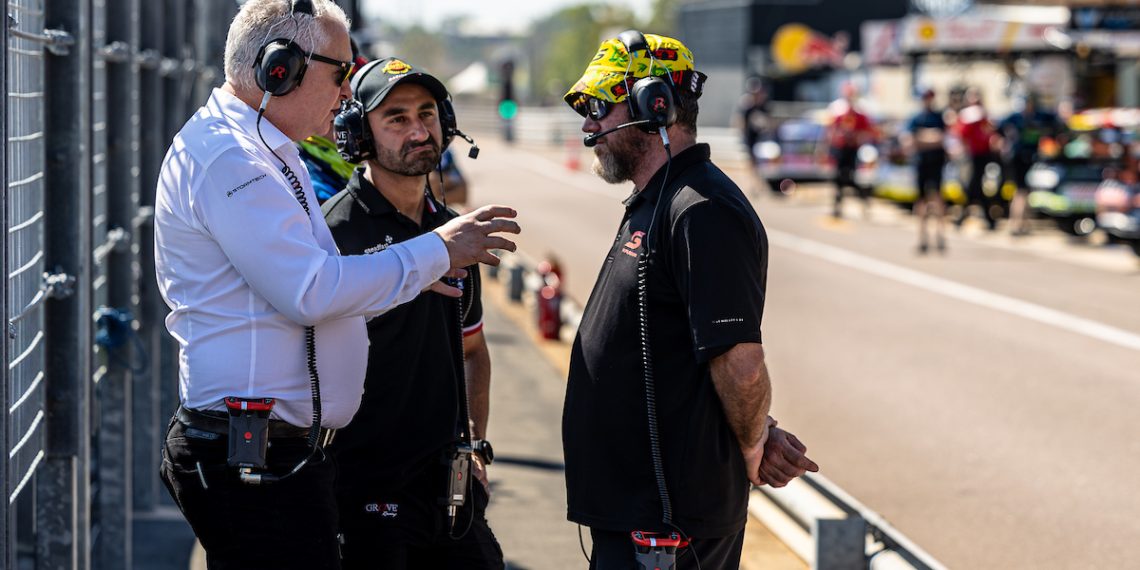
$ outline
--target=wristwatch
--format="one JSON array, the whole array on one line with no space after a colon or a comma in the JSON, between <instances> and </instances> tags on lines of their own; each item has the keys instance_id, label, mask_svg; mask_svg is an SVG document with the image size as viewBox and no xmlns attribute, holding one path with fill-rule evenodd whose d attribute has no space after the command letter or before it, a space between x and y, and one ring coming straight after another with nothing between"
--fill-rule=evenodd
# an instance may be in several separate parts
<instances>
[{"instance_id":1,"label":"wristwatch","mask_svg":"<svg viewBox=\"0 0 1140 570\"><path fill-rule=\"evenodd\" d=\"M489 465L493 463L494 457L494 453L492 445L488 440L482 439L480 440L473 440L472 445L473 451L480 454L483 459L485 464Z\"/></svg>"}]
</instances>

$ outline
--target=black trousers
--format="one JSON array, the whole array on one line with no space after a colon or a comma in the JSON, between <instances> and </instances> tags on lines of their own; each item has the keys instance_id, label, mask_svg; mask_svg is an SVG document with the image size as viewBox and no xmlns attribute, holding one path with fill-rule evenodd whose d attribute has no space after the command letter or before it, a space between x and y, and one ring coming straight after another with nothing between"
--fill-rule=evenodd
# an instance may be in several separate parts
<instances>
[{"instance_id":1,"label":"black trousers","mask_svg":"<svg viewBox=\"0 0 1140 570\"><path fill-rule=\"evenodd\" d=\"M846 186L854 189L861 200L867 201L870 196L869 188L865 188L857 184L855 178L858 162L858 148L839 148L832 151L836 162L836 175L834 180L835 188L834 205L835 215L839 216L841 212L840 208L843 198L843 191Z\"/></svg>"},{"instance_id":2,"label":"black trousers","mask_svg":"<svg viewBox=\"0 0 1140 570\"><path fill-rule=\"evenodd\" d=\"M699 561L700 570L737 570L739 566L745 529L741 529L737 534L725 537L693 539L689 547L678 552L676 560L676 570L697 570ZM593 544L589 570L638 570L634 555L633 543L629 532L617 532L590 528Z\"/></svg>"},{"instance_id":3,"label":"black trousers","mask_svg":"<svg viewBox=\"0 0 1140 570\"><path fill-rule=\"evenodd\" d=\"M211 570L339 569L336 504L333 490L335 464L320 451L301 472L279 482L257 486L240 483L236 469L226 466L227 444L225 436L189 428L172 419L164 446L161 478L206 551L207 567ZM310 452L305 438L272 439L268 453L269 471L278 474L286 473Z\"/></svg>"},{"instance_id":4,"label":"black trousers","mask_svg":"<svg viewBox=\"0 0 1140 570\"><path fill-rule=\"evenodd\" d=\"M485 517L489 497L481 483L471 477L468 499L463 507L458 510L454 530L450 529L445 509L440 503L445 491L448 472L446 466L433 462L417 473L409 483L398 489L385 489L380 485L363 490L342 489L338 494L341 528L344 537L342 566L347 570L500 570L504 567L503 552Z\"/></svg>"}]
</instances>

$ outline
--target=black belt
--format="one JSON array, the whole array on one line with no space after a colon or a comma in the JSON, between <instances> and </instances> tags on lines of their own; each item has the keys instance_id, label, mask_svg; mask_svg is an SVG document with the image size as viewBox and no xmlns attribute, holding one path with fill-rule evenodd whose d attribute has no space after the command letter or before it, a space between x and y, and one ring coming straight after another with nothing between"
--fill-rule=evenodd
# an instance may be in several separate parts
<instances>
[{"instance_id":1,"label":"black belt","mask_svg":"<svg viewBox=\"0 0 1140 570\"><path fill-rule=\"evenodd\" d=\"M187 427L217 434L227 437L229 428L229 417L227 412L194 410L179 406L176 415L177 420ZM310 428L300 427L281 420L269 419L269 439L308 438L310 433ZM318 442L322 447L331 443L336 430L329 428L321 428L319 433Z\"/></svg>"}]
</instances>

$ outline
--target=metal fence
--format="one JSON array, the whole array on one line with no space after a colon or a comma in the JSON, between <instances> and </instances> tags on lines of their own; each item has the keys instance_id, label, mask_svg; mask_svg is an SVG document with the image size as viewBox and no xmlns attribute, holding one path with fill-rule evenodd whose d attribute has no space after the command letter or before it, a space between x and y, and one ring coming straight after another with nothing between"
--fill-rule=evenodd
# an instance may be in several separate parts
<instances>
[{"instance_id":1,"label":"metal fence","mask_svg":"<svg viewBox=\"0 0 1140 570\"><path fill-rule=\"evenodd\" d=\"M7 273L0 301L8 321L7 342L0 343L0 356L7 364L0 382L0 445L6 454L0 461L0 568L144 568L149 561L132 559L140 547L133 535L140 522L155 519L172 509L157 477L161 436L177 401L177 352L161 322L167 312L154 284L152 227L154 188L162 158L170 139L222 78L220 68L226 28L239 6L234 0L8 0L0 72L8 93L1 106L0 166L4 173L1 263Z\"/></svg>"}]
</instances>

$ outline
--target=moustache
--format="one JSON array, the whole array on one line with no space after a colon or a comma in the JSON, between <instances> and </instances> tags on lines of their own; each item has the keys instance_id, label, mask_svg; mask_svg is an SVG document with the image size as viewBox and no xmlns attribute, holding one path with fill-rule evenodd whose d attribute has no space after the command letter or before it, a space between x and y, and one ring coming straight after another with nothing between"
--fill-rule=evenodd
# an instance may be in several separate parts
<instances>
[{"instance_id":1,"label":"moustache","mask_svg":"<svg viewBox=\"0 0 1140 570\"><path fill-rule=\"evenodd\" d=\"M438 143L433 139L429 137L427 140L419 143L411 143L406 145L403 149L403 154L409 154L424 147L429 147L438 153L440 150Z\"/></svg>"}]
</instances>

